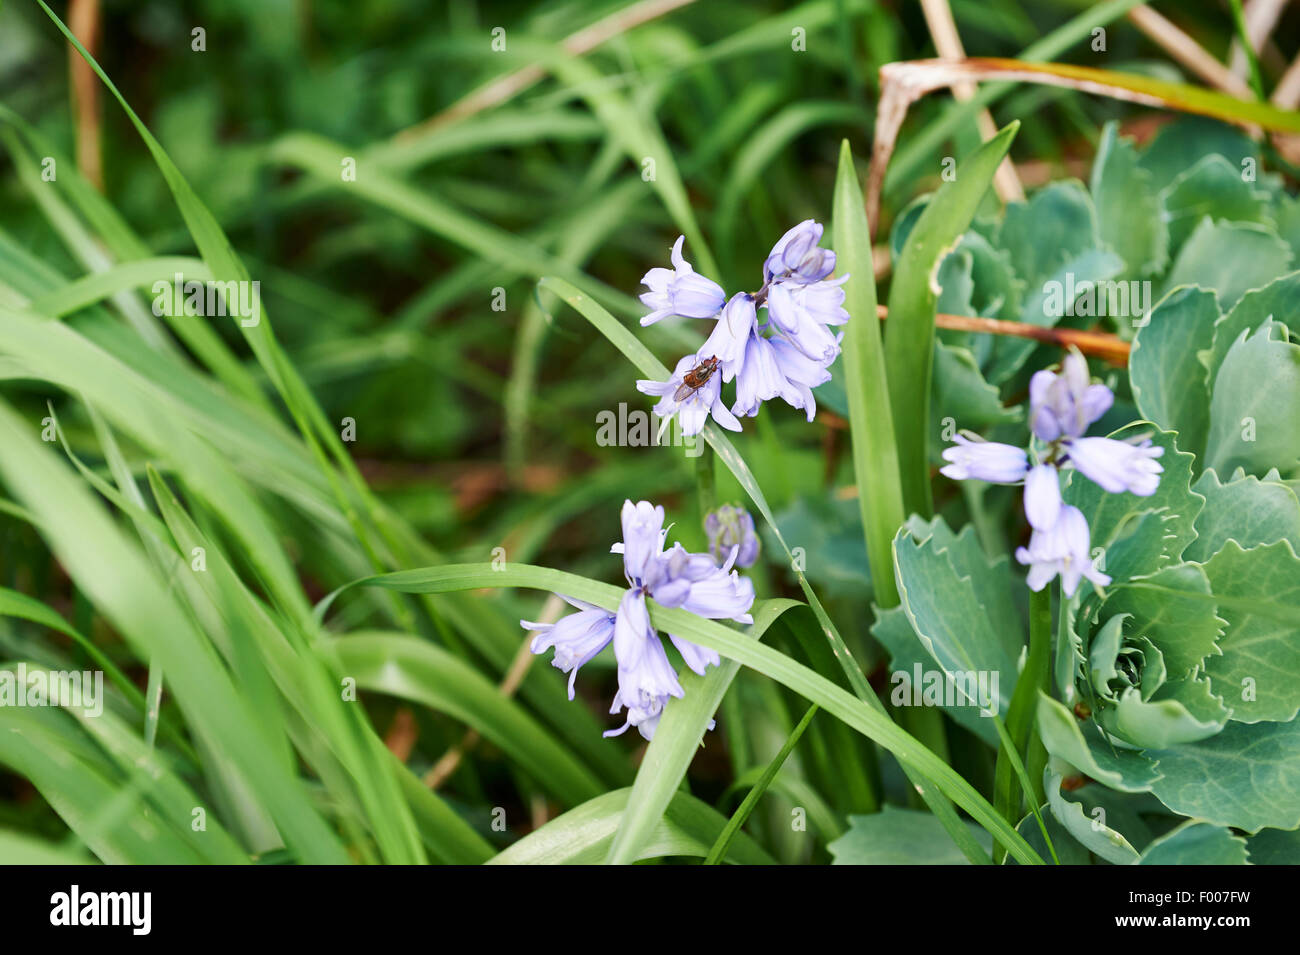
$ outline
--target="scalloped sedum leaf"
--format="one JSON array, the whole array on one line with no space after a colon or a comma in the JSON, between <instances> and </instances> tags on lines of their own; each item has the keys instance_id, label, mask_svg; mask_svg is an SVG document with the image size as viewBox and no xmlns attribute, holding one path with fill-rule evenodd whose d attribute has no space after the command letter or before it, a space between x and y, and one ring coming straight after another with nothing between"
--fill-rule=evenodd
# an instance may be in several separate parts
<instances>
[{"instance_id":1,"label":"scalloped sedum leaf","mask_svg":"<svg viewBox=\"0 0 1300 955\"><path fill-rule=\"evenodd\" d=\"M1300 326L1300 287L1300 270L1280 277L1262 287L1246 293L1216 324L1212 348L1200 356L1209 373L1209 381L1213 382L1228 351L1243 332L1253 332L1269 319L1274 319L1294 328Z\"/></svg>"},{"instance_id":2,"label":"scalloped sedum leaf","mask_svg":"<svg viewBox=\"0 0 1300 955\"><path fill-rule=\"evenodd\" d=\"M880 813L849 816L850 830L827 846L836 865L964 865L969 864L937 819L931 813L886 805ZM991 841L987 833L977 827L972 827L975 837L986 850L991 850Z\"/></svg>"},{"instance_id":3,"label":"scalloped sedum leaf","mask_svg":"<svg viewBox=\"0 0 1300 955\"><path fill-rule=\"evenodd\" d=\"M1170 677L1176 679L1185 675L1209 656L1218 653L1216 647L1223 631L1223 621L1217 613L1211 582L1199 564L1183 563L1113 586L1102 609L1108 615L1130 613L1129 631L1147 637L1161 652Z\"/></svg>"},{"instance_id":4,"label":"scalloped sedum leaf","mask_svg":"<svg viewBox=\"0 0 1300 955\"><path fill-rule=\"evenodd\" d=\"M1164 290L1170 290L1182 285L1198 285L1216 290L1221 308L1230 310L1248 290L1263 286L1285 273L1291 265L1292 253L1289 246L1266 228L1255 224L1214 222L1207 217L1202 220L1182 247L1165 281Z\"/></svg>"},{"instance_id":5,"label":"scalloped sedum leaf","mask_svg":"<svg viewBox=\"0 0 1300 955\"><path fill-rule=\"evenodd\" d=\"M1246 840L1231 833L1228 829L1199 821L1189 821L1155 840L1143 851L1138 865L1247 865L1247 847Z\"/></svg>"},{"instance_id":6,"label":"scalloped sedum leaf","mask_svg":"<svg viewBox=\"0 0 1300 955\"><path fill-rule=\"evenodd\" d=\"M1146 276L1160 272L1168 262L1169 235L1151 173L1140 166L1138 155L1130 140L1118 137L1118 124L1111 122L1104 128L1093 167L1090 187L1097 211L1100 238L1125 261L1127 275L1137 277Z\"/></svg>"},{"instance_id":7,"label":"scalloped sedum leaf","mask_svg":"<svg viewBox=\"0 0 1300 955\"><path fill-rule=\"evenodd\" d=\"M1228 624L1220 645L1221 655L1209 657L1205 665L1214 689L1233 710L1232 720L1251 723L1292 720L1300 709L1300 560L1287 540L1245 550L1231 540L1204 565L1220 613Z\"/></svg>"},{"instance_id":8,"label":"scalloped sedum leaf","mask_svg":"<svg viewBox=\"0 0 1300 955\"><path fill-rule=\"evenodd\" d=\"M1244 179L1240 168L1221 155L1212 154L1203 157L1192 165L1165 190L1163 196L1169 227L1171 244L1176 248L1185 240L1199 221L1207 216L1214 220L1260 223L1271 227L1275 225L1267 214L1267 196Z\"/></svg>"},{"instance_id":9,"label":"scalloped sedum leaf","mask_svg":"<svg viewBox=\"0 0 1300 955\"><path fill-rule=\"evenodd\" d=\"M984 553L971 526L954 536L940 517L928 524L915 519L894 538L894 552L899 590L907 616L918 638L946 673L997 673L999 713L1005 713L1018 672L1017 665L1023 641L1024 628L1011 601L1013 581L1005 555L993 562Z\"/></svg>"},{"instance_id":10,"label":"scalloped sedum leaf","mask_svg":"<svg viewBox=\"0 0 1300 955\"><path fill-rule=\"evenodd\" d=\"M1205 561L1215 554L1231 539L1244 548L1286 540L1300 553L1300 499L1290 487L1277 481L1263 481L1252 475L1237 476L1224 484L1213 469L1207 469L1193 488L1205 497L1206 503L1195 523L1197 537L1184 552L1186 560Z\"/></svg>"},{"instance_id":11,"label":"scalloped sedum leaf","mask_svg":"<svg viewBox=\"0 0 1300 955\"><path fill-rule=\"evenodd\" d=\"M1105 823L1105 813L1092 809L1092 816L1083 804L1066 798L1061 789L1062 776L1049 771L1045 776L1045 788L1051 813L1059 823L1084 846L1108 862L1121 865L1135 863L1138 858L1138 853L1125 836Z\"/></svg>"},{"instance_id":12,"label":"scalloped sedum leaf","mask_svg":"<svg viewBox=\"0 0 1300 955\"><path fill-rule=\"evenodd\" d=\"M1247 843L1250 864L1258 865L1300 865L1300 830L1287 831L1269 828L1263 830L1248 838Z\"/></svg>"},{"instance_id":13,"label":"scalloped sedum leaf","mask_svg":"<svg viewBox=\"0 0 1300 955\"><path fill-rule=\"evenodd\" d=\"M1129 364L1130 381L1137 406L1142 415L1166 431L1177 432L1179 449L1198 455L1202 452L1209 426L1210 396L1206 369L1198 357L1198 351L1212 347L1215 327L1220 318L1219 306L1214 292L1190 286L1175 289L1153 308L1135 336Z\"/></svg>"},{"instance_id":14,"label":"scalloped sedum leaf","mask_svg":"<svg viewBox=\"0 0 1300 955\"><path fill-rule=\"evenodd\" d=\"M1206 465L1226 474L1241 466L1249 473L1262 474L1275 467L1288 474L1300 466L1300 346L1288 342L1285 325L1268 320L1252 334L1242 333L1227 352L1215 381L1211 406Z\"/></svg>"},{"instance_id":15,"label":"scalloped sedum leaf","mask_svg":"<svg viewBox=\"0 0 1300 955\"><path fill-rule=\"evenodd\" d=\"M1179 814L1253 832L1265 827L1288 829L1300 828L1300 721L1247 724L1230 722L1220 734L1201 742L1180 746L1155 754L1160 775L1151 789L1168 808Z\"/></svg>"},{"instance_id":16,"label":"scalloped sedum leaf","mask_svg":"<svg viewBox=\"0 0 1300 955\"><path fill-rule=\"evenodd\" d=\"M876 608L876 621L872 628L872 635L889 651L891 672L891 693L896 685L892 675L899 673L907 674L909 687L917 665L924 672L934 664L934 658L917 636L902 606L885 609ZM994 722L981 714L975 707L960 705L943 708L955 721L980 737L991 746L998 747L999 741ZM945 672L944 699L948 699L950 678ZM959 698L954 688L952 699Z\"/></svg>"},{"instance_id":17,"label":"scalloped sedum leaf","mask_svg":"<svg viewBox=\"0 0 1300 955\"><path fill-rule=\"evenodd\" d=\"M1068 763L1086 775L1110 788L1128 792L1144 792L1151 789L1159 774L1153 762L1141 754L1130 750L1112 749L1101 739L1094 725L1087 724L1089 728L1086 736L1079 722L1065 705L1040 692L1038 710L1038 730L1049 755Z\"/></svg>"},{"instance_id":18,"label":"scalloped sedum leaf","mask_svg":"<svg viewBox=\"0 0 1300 955\"><path fill-rule=\"evenodd\" d=\"M1143 701L1138 689L1128 689L1122 694L1113 710L1106 710L1104 714L1114 713L1113 732L1122 739L1146 749L1164 749L1170 746L1202 740L1219 732L1226 721L1228 711L1220 707L1215 719L1200 720L1181 701L1174 699ZM1192 686L1208 696L1208 686L1204 682L1184 681L1180 685Z\"/></svg>"}]
</instances>

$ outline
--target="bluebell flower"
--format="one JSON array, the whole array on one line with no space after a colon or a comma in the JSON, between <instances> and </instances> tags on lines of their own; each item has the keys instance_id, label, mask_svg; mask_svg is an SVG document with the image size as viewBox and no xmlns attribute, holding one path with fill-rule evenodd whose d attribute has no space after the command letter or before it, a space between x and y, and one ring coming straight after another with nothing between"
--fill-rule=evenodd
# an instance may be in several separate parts
<instances>
[{"instance_id":1,"label":"bluebell flower","mask_svg":"<svg viewBox=\"0 0 1300 955\"><path fill-rule=\"evenodd\" d=\"M826 364L812 360L790 343L778 335L771 340L773 353L776 359L778 369L794 393L793 398L788 391L781 396L793 407L805 410L808 422L813 421L816 411L816 403L811 390L831 380L831 375Z\"/></svg>"},{"instance_id":2,"label":"bluebell flower","mask_svg":"<svg viewBox=\"0 0 1300 955\"><path fill-rule=\"evenodd\" d=\"M748 568L756 562L760 551L760 543L752 516L743 508L730 505L725 505L709 513L705 520L705 529L709 542L710 553L718 563L725 561L734 550L735 554L734 565Z\"/></svg>"},{"instance_id":3,"label":"bluebell flower","mask_svg":"<svg viewBox=\"0 0 1300 955\"><path fill-rule=\"evenodd\" d=\"M830 379L828 368L838 356L843 335L831 330L849 321L842 285L850 276L827 280L836 265L835 252L819 247L825 228L811 218L791 229L778 241L764 263L762 288L752 293L738 292L723 303L724 292L713 283L696 275L680 254L681 238L673 248L674 270L654 269L643 279L651 289L641 300L656 310L641 321L647 325L671 313L716 318L715 326L694 358L681 360L670 382L637 382L640 391L665 397L656 410L660 415L680 412L684 434L698 433L710 413L726 427L740 431L739 422L727 423L714 410L721 383L737 381L737 398L732 408L734 415L755 416L763 402L778 397L806 413L811 422L816 406L811 390ZM718 380L690 395L682 391L683 377L705 359L717 359ZM759 323L758 308L767 309L766 321Z\"/></svg>"},{"instance_id":4,"label":"bluebell flower","mask_svg":"<svg viewBox=\"0 0 1300 955\"><path fill-rule=\"evenodd\" d=\"M1030 469L1025 475L1024 494L1024 509L1031 528L1047 530L1055 526L1059 518L1062 505L1059 476L1057 468L1051 464L1039 464Z\"/></svg>"},{"instance_id":5,"label":"bluebell flower","mask_svg":"<svg viewBox=\"0 0 1300 955\"><path fill-rule=\"evenodd\" d=\"M719 567L710 554L693 554L677 544L664 553L658 564L663 580L673 582L668 587L658 581L653 591L656 601L665 606L681 608L706 619L729 619L746 625L754 622L748 612L755 596L752 582L733 569L740 548L735 547Z\"/></svg>"},{"instance_id":6,"label":"bluebell flower","mask_svg":"<svg viewBox=\"0 0 1300 955\"><path fill-rule=\"evenodd\" d=\"M647 739L651 739L666 702L684 692L649 616L646 600L650 598L667 607L679 608L708 619L726 619L752 624L753 584L733 570L737 547L720 566L709 554L692 554L677 544L665 550L664 510L645 501L635 503L626 500L621 511L623 539L611 547L611 551L622 555L627 588L615 614L566 597L579 611L552 625L520 621L526 629L537 631L529 647L536 653L555 647L554 665L570 673L569 690L571 700L576 670L612 642L617 663L618 687L610 713L626 711L624 725L603 735L619 735L632 725ZM717 653L671 633L669 637L689 668L702 675L707 667L721 663Z\"/></svg>"},{"instance_id":7,"label":"bluebell flower","mask_svg":"<svg viewBox=\"0 0 1300 955\"><path fill-rule=\"evenodd\" d=\"M640 296L641 303L654 310L641 319L641 325L647 326L671 315L695 318L712 318L721 309L726 298L724 290L715 282L695 272L682 254L683 236L679 236L671 250L672 269L657 267L648 271L641 281L651 290Z\"/></svg>"},{"instance_id":8,"label":"bluebell flower","mask_svg":"<svg viewBox=\"0 0 1300 955\"><path fill-rule=\"evenodd\" d=\"M1023 480L1029 468L1027 450L1003 443L987 441L976 435L969 436L959 433L954 436L955 446L945 449L941 456L950 463L940 469L940 473L955 480L973 479L993 483L1013 484Z\"/></svg>"},{"instance_id":9,"label":"bluebell flower","mask_svg":"<svg viewBox=\"0 0 1300 955\"><path fill-rule=\"evenodd\" d=\"M836 257L833 251L817 247L825 228L814 220L809 219L788 230L773 247L764 264L764 277L767 282L788 280L802 284L809 284L825 278L834 271Z\"/></svg>"},{"instance_id":10,"label":"bluebell flower","mask_svg":"<svg viewBox=\"0 0 1300 955\"><path fill-rule=\"evenodd\" d=\"M767 303L771 324L809 358L828 366L840 352L838 339L829 329L825 323L828 318L842 325L838 314L842 309L828 307L834 297L818 291L811 301L817 308L810 308L807 293L813 286L791 288L780 282L769 287ZM844 292L832 284L831 289L839 294L842 303Z\"/></svg>"},{"instance_id":11,"label":"bluebell flower","mask_svg":"<svg viewBox=\"0 0 1300 955\"><path fill-rule=\"evenodd\" d=\"M831 376L825 365L809 358L781 336L767 338L755 335L749 342L744 367L736 379L736 400L731 409L738 416L756 416L764 401L779 397L794 408L805 410L808 421L813 421L817 406L811 390L829 380Z\"/></svg>"},{"instance_id":12,"label":"bluebell flower","mask_svg":"<svg viewBox=\"0 0 1300 955\"><path fill-rule=\"evenodd\" d=\"M1111 493L1127 492L1148 496L1156 491L1163 468L1156 460L1164 451L1147 439L1124 441L1082 434L1113 405L1114 395L1105 385L1091 383L1085 359L1074 349L1063 360L1060 373L1047 370L1037 371L1030 381L1031 428L1034 438L1046 445L1036 455L1038 463L1031 463L1031 450L957 434L955 446L944 450L943 458L950 463L940 471L953 479L976 479L1005 484L1024 483L1023 507L1032 531L1029 545L1017 550L1018 561L1030 567L1026 582L1037 591L1059 573L1065 595L1071 597L1084 577L1101 586L1110 580L1094 568L1090 554L1090 530L1081 511L1062 502L1059 472L1070 467Z\"/></svg>"},{"instance_id":13,"label":"bluebell flower","mask_svg":"<svg viewBox=\"0 0 1300 955\"><path fill-rule=\"evenodd\" d=\"M1060 374L1045 369L1033 374L1029 385L1031 427L1036 437L1045 442L1052 442L1062 439L1079 437L1112 406L1114 396L1110 389L1101 384L1091 384L1086 361L1078 351L1072 349L1063 360Z\"/></svg>"},{"instance_id":14,"label":"bluebell flower","mask_svg":"<svg viewBox=\"0 0 1300 955\"><path fill-rule=\"evenodd\" d=\"M683 696L684 692L668 659L661 640L651 623L645 603L645 591L639 587L626 592L619 606L614 631L614 648L618 666L618 688L609 713L617 713L626 707L626 720L620 728L604 732L605 737L620 735L630 726L636 726L645 739L651 739L661 713L669 698Z\"/></svg>"},{"instance_id":15,"label":"bluebell flower","mask_svg":"<svg viewBox=\"0 0 1300 955\"><path fill-rule=\"evenodd\" d=\"M792 404L801 399L797 388L790 383L779 367L773 343L770 339L755 334L748 340L742 371L736 378L736 400L732 406L732 412L738 416L756 416L764 401L780 396Z\"/></svg>"},{"instance_id":16,"label":"bluebell flower","mask_svg":"<svg viewBox=\"0 0 1300 955\"><path fill-rule=\"evenodd\" d=\"M1029 567L1026 581L1031 590L1040 591L1059 574L1064 597L1072 597L1078 588L1080 581L1085 578L1099 588L1111 583L1111 578L1097 569L1092 559L1090 548L1090 533L1086 519L1078 509L1070 505L1062 505L1056 523L1049 528L1033 530L1028 547L1017 548L1016 557L1018 562Z\"/></svg>"},{"instance_id":17,"label":"bluebell flower","mask_svg":"<svg viewBox=\"0 0 1300 955\"><path fill-rule=\"evenodd\" d=\"M570 700L574 700L574 686L578 670L604 649L613 637L616 616L601 608L561 594L562 599L578 609L577 613L570 614L554 624L520 621L522 628L537 632L530 643L531 653L540 654L554 646L552 665L569 674L568 695Z\"/></svg>"},{"instance_id":18,"label":"bluebell flower","mask_svg":"<svg viewBox=\"0 0 1300 955\"><path fill-rule=\"evenodd\" d=\"M637 389L643 393L662 397L653 410L662 419L677 413L682 433L688 436L699 434L710 415L721 426L733 431L741 431L740 423L721 400L721 375L715 371L699 389L685 389L685 375L698 366L704 353L682 357L668 381L637 380Z\"/></svg>"},{"instance_id":19,"label":"bluebell flower","mask_svg":"<svg viewBox=\"0 0 1300 955\"><path fill-rule=\"evenodd\" d=\"M1156 492L1163 468L1155 459L1163 454L1165 448L1153 446L1149 438L1133 442L1101 437L1072 438L1065 443L1069 460L1077 470L1107 491L1113 493L1128 492L1141 496L1150 496Z\"/></svg>"}]
</instances>

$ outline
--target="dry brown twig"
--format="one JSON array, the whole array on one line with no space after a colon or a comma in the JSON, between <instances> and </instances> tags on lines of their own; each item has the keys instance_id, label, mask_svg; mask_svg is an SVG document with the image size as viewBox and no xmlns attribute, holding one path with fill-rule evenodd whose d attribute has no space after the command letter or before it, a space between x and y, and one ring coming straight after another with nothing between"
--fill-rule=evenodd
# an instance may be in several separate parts
<instances>
[{"instance_id":1,"label":"dry brown twig","mask_svg":"<svg viewBox=\"0 0 1300 955\"><path fill-rule=\"evenodd\" d=\"M962 60L966 55L947 0L921 0L922 10L937 51L943 60ZM1013 163L1009 157L1003 160L996 171L993 184L996 192L1003 202L1025 199L1024 189ZM981 108L977 114L976 119L981 137L987 141L997 133L997 126L988 108ZM960 101L969 101L975 94L974 83L960 83L953 86L953 96Z\"/></svg>"},{"instance_id":2,"label":"dry brown twig","mask_svg":"<svg viewBox=\"0 0 1300 955\"><path fill-rule=\"evenodd\" d=\"M1173 102L1166 96L1110 81L1106 72L1085 67L1038 63L996 58L968 58L958 61L936 59L888 63L880 68L880 95L865 200L869 226L873 235L878 227L880 196L885 171L909 106L928 93L960 84L987 81L1016 82L1055 86L1157 108L1175 108L1192 113L1202 113L1237 123L1254 135L1259 136L1259 127L1246 118L1235 118L1201 100Z\"/></svg>"},{"instance_id":3,"label":"dry brown twig","mask_svg":"<svg viewBox=\"0 0 1300 955\"><path fill-rule=\"evenodd\" d=\"M1030 339L1062 348L1076 347L1083 353L1120 366L1126 365L1130 351L1130 344L1117 336L1109 333L1040 326L1015 321L937 313L936 326L948 329ZM885 305L877 305L879 319L887 319L888 311Z\"/></svg>"},{"instance_id":4,"label":"dry brown twig","mask_svg":"<svg viewBox=\"0 0 1300 955\"><path fill-rule=\"evenodd\" d=\"M73 46L69 44L69 77L74 107L76 135L75 149L77 169L96 190L103 192L103 181L99 103L99 82L90 65ZM100 0L71 0L68 9L68 24L71 31L92 56L97 56L101 23Z\"/></svg>"},{"instance_id":5,"label":"dry brown twig","mask_svg":"<svg viewBox=\"0 0 1300 955\"><path fill-rule=\"evenodd\" d=\"M1213 56L1182 30L1149 6L1141 5L1132 9L1127 16L1137 29L1162 48L1176 61L1210 85L1240 99L1254 99L1254 94L1248 83Z\"/></svg>"}]
</instances>

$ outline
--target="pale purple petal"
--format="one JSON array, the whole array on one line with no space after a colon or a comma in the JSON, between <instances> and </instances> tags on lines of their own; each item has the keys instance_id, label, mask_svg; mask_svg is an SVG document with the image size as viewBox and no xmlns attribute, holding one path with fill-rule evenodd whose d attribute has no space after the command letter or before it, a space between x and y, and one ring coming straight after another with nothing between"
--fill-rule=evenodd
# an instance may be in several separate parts
<instances>
[{"instance_id":1,"label":"pale purple petal","mask_svg":"<svg viewBox=\"0 0 1300 955\"><path fill-rule=\"evenodd\" d=\"M1028 468L1028 458L1025 449L1001 443L969 438L959 432L954 437L955 445L944 450L941 455L949 464L940 469L942 474L955 480L975 479L993 483L1017 483L1025 478Z\"/></svg>"},{"instance_id":2,"label":"pale purple petal","mask_svg":"<svg viewBox=\"0 0 1300 955\"><path fill-rule=\"evenodd\" d=\"M707 666L711 665L716 666L720 665L720 657L717 652L700 646L670 633L669 638L682 656L683 660L690 669L700 675L704 675Z\"/></svg>"},{"instance_id":3,"label":"pale purple petal","mask_svg":"<svg viewBox=\"0 0 1300 955\"><path fill-rule=\"evenodd\" d=\"M1139 445L1104 437L1074 438L1068 445L1070 462L1084 475L1110 493L1128 492L1141 496L1149 496L1155 493L1164 467L1155 459L1163 454L1164 449L1147 441Z\"/></svg>"},{"instance_id":4,"label":"pale purple petal","mask_svg":"<svg viewBox=\"0 0 1300 955\"><path fill-rule=\"evenodd\" d=\"M1040 464L1030 469L1025 478L1024 501L1025 512L1031 526L1037 529L1047 530L1057 522L1062 503L1058 472L1055 466L1048 464Z\"/></svg>"},{"instance_id":5,"label":"pale purple petal","mask_svg":"<svg viewBox=\"0 0 1300 955\"><path fill-rule=\"evenodd\" d=\"M650 290L640 295L640 301L653 311L641 319L641 325L650 325L670 315L698 318L710 318L716 315L725 302L725 292L717 283L695 272L682 254L683 236L679 236L672 248L671 257L674 269L655 268L648 271L641 281Z\"/></svg>"}]
</instances>

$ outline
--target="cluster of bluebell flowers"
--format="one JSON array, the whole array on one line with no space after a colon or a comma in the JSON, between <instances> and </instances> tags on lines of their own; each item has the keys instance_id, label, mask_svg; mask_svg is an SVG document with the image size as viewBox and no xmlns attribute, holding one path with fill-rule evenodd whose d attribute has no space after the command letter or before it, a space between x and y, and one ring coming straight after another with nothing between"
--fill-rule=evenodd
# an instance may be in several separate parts
<instances>
[{"instance_id":1,"label":"cluster of bluebell flowers","mask_svg":"<svg viewBox=\"0 0 1300 955\"><path fill-rule=\"evenodd\" d=\"M699 351L680 360L668 381L639 380L636 387L644 393L661 397L654 410L661 418L677 414L684 435L697 434L711 415L720 426L737 432L742 429L738 417L755 416L764 401L778 397L813 419L816 407L812 389L830 380L829 367L838 355L843 334L831 330L848 322L843 285L849 275L830 280L837 259L833 251L819 247L825 228L814 220L806 220L788 231L771 250L763 265L763 284L757 292L740 292L728 298L720 285L696 272L682 254L683 237L678 238L671 251L672 268L652 268L641 281L649 290L640 299L652 311L640 321L647 326L671 315L715 320L714 328ZM736 381L736 399L729 410L721 398L721 384Z\"/></svg>"},{"instance_id":2,"label":"cluster of bluebell flowers","mask_svg":"<svg viewBox=\"0 0 1300 955\"><path fill-rule=\"evenodd\" d=\"M1017 561L1028 566L1027 583L1034 590L1040 590L1059 574L1065 596L1072 596L1084 578L1103 588L1111 579L1097 568L1091 554L1090 529L1082 512L1062 500L1059 475L1063 469L1072 468L1110 493L1128 492L1145 497L1155 494L1163 468L1157 460L1165 450L1143 437L1125 441L1104 437L1085 437L1085 431L1111 407L1115 396L1105 385L1091 382L1085 358L1073 349L1064 359L1059 373L1046 369L1038 371L1029 381L1031 444L1029 449L984 440L973 434L958 434L943 456L948 463L940 472L955 480L974 479L995 483L1024 485L1024 510L1032 530L1028 546L1016 549Z\"/></svg>"},{"instance_id":3,"label":"cluster of bluebell flowers","mask_svg":"<svg viewBox=\"0 0 1300 955\"><path fill-rule=\"evenodd\" d=\"M618 687L610 713L627 712L622 726L603 735L618 735L634 725L645 739L651 739L667 701L684 693L661 639L650 620L646 599L651 598L664 607L681 608L706 619L728 619L747 624L753 621L748 612L754 601L754 585L732 568L742 547L733 545L720 565L709 553L689 553L678 543L665 549L664 509L644 500L635 504L626 500L621 513L623 540L610 549L622 555L627 588L615 613L560 594L577 611L552 624L521 621L521 626L536 633L529 646L534 654L554 648L553 665L569 675L569 698L573 700L576 671L612 642L617 663ZM669 638L690 670L702 675L708 665L719 665L719 654L670 633Z\"/></svg>"}]
</instances>

